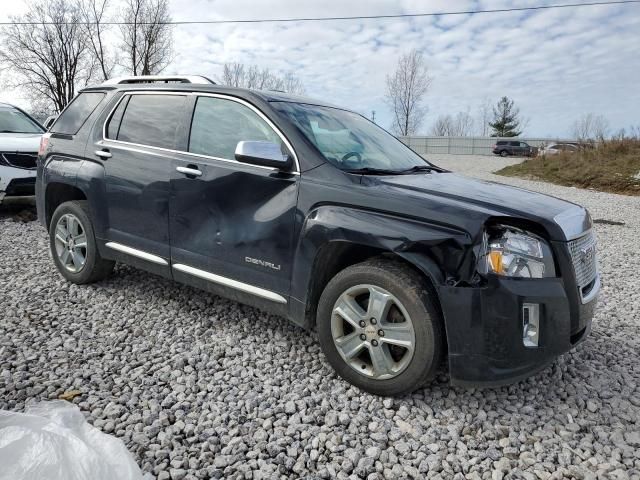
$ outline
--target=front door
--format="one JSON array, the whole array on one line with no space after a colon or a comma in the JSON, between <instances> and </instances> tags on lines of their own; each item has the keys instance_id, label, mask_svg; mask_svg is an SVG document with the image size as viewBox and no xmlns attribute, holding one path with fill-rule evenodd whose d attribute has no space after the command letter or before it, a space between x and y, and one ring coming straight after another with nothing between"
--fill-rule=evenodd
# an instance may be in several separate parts
<instances>
[{"instance_id":1,"label":"front door","mask_svg":"<svg viewBox=\"0 0 640 480\"><path fill-rule=\"evenodd\" d=\"M192 277L284 305L288 296L293 244L294 217L296 208L299 175L295 172L281 172L274 169L236 162L234 152L239 141L266 141L281 144L285 140L266 117L249 104L241 100L219 95L198 97L195 102L187 153L178 155L173 162L171 170L170 223L171 256L175 278L187 282Z\"/></svg>"},{"instance_id":2,"label":"front door","mask_svg":"<svg viewBox=\"0 0 640 480\"><path fill-rule=\"evenodd\" d=\"M107 246L121 253L144 258L146 254L165 259L168 269L169 249L169 191L170 171L174 155L173 150L179 147L180 138L184 142L186 127L182 127L186 123L187 105L187 96L179 94L148 94L138 93L124 95L108 121L104 138L95 143L92 153L102 162L105 172L105 193L108 227L106 233Z\"/></svg>"}]
</instances>

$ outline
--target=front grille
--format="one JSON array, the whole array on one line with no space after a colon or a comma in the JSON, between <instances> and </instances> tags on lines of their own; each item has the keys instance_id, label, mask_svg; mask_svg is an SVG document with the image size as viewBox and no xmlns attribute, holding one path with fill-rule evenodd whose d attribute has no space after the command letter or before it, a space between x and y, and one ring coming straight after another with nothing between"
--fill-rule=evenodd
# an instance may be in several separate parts
<instances>
[{"instance_id":1,"label":"front grille","mask_svg":"<svg viewBox=\"0 0 640 480\"><path fill-rule=\"evenodd\" d=\"M37 153L1 153L5 164L13 167L25 169L36 169Z\"/></svg>"},{"instance_id":2,"label":"front grille","mask_svg":"<svg viewBox=\"0 0 640 480\"><path fill-rule=\"evenodd\" d=\"M594 233L590 232L585 235L569 242L569 247L576 278L577 285L581 288L590 285L594 280L597 274L596 249L596 241Z\"/></svg>"}]
</instances>

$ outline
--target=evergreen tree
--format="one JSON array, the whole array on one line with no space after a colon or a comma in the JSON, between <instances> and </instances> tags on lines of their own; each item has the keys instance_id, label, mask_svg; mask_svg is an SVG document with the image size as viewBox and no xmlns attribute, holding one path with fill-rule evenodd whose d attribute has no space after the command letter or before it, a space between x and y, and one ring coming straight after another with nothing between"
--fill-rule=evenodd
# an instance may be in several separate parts
<instances>
[{"instance_id":1,"label":"evergreen tree","mask_svg":"<svg viewBox=\"0 0 640 480\"><path fill-rule=\"evenodd\" d=\"M495 107L493 107L493 122L489 122L489 126L494 130L491 134L492 137L515 137L523 133L518 129L521 122L519 116L519 109L514 106L514 101L505 96L500 99Z\"/></svg>"}]
</instances>

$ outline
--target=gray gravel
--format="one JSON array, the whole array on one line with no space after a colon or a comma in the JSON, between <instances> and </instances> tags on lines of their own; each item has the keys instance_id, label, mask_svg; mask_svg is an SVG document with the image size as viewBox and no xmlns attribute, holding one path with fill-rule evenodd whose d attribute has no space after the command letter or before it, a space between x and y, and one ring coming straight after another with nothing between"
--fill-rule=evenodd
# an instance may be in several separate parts
<instances>
[{"instance_id":1,"label":"gray gravel","mask_svg":"<svg viewBox=\"0 0 640 480\"><path fill-rule=\"evenodd\" d=\"M0 213L0 409L22 410L26 402L56 398L66 391L77 389L83 393L74 399L93 425L122 439L143 469L164 480L204 478L347 478L562 479L640 479L640 294L638 284L640 265L640 199L493 176L488 172L514 160L466 156L433 158L447 168L556 195L588 206L595 219L618 221L625 225L596 225L604 287L591 336L583 344L534 377L513 386L490 390L450 388L442 375L434 385L400 399L379 398L361 392L337 378L321 354L315 333L307 333L279 318L120 265L109 280L90 286L74 286L62 280L48 257L46 233L37 222L14 222L11 215Z\"/></svg>"}]
</instances>

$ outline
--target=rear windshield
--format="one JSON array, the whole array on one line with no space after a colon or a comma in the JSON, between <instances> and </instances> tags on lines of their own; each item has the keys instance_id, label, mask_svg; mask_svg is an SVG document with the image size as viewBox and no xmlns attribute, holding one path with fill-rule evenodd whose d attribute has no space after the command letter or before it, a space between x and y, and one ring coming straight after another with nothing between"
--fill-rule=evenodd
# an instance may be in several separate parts
<instances>
[{"instance_id":1,"label":"rear windshield","mask_svg":"<svg viewBox=\"0 0 640 480\"><path fill-rule=\"evenodd\" d=\"M77 133L105 96L105 93L99 92L86 92L78 95L72 102L63 112L58 118L51 128L51 132L63 134L72 135Z\"/></svg>"},{"instance_id":2,"label":"rear windshield","mask_svg":"<svg viewBox=\"0 0 640 480\"><path fill-rule=\"evenodd\" d=\"M43 133L43 129L33 120L17 108L0 106L0 133Z\"/></svg>"}]
</instances>

